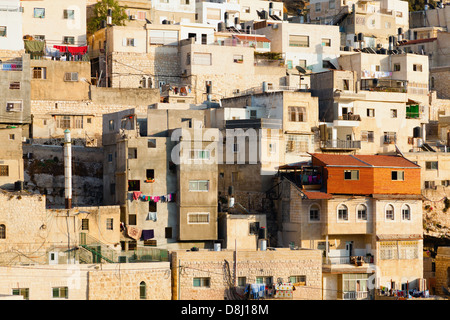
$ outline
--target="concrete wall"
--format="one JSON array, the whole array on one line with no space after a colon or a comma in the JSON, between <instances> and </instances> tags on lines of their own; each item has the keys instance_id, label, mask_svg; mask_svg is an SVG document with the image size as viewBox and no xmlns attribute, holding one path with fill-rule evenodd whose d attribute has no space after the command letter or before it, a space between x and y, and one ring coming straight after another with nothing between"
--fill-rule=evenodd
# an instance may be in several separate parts
<instances>
[{"instance_id":1,"label":"concrete wall","mask_svg":"<svg viewBox=\"0 0 450 320\"><path fill-rule=\"evenodd\" d=\"M19 10L20 6L20 0L7 1L3 0L0 2L0 6L4 8L0 12L0 21L2 21L1 26L6 26L7 30L6 33L6 37L0 37L0 48L8 50L22 50L24 46L22 39L22 14Z\"/></svg>"},{"instance_id":2,"label":"concrete wall","mask_svg":"<svg viewBox=\"0 0 450 320\"><path fill-rule=\"evenodd\" d=\"M24 163L22 157L22 129L18 127L16 128L4 128L0 129L0 165L4 166L8 166L7 175L0 176L0 186L5 189L14 189L14 184L15 182L24 180L24 172L23 168Z\"/></svg>"},{"instance_id":3,"label":"concrete wall","mask_svg":"<svg viewBox=\"0 0 450 320\"><path fill-rule=\"evenodd\" d=\"M247 284L256 283L256 276L272 277L274 285L279 280L289 283L289 276L306 276L306 286L297 286L293 296L293 300L307 299L312 300L322 300L322 275L321 252L317 250L293 250L277 248L277 251L262 251L244 250L232 251L228 250L218 251L211 251L201 250L196 252L176 251L172 252L172 265L182 267L183 272L179 274L179 268L171 268L174 281L173 300L222 300L226 297L231 300L230 287L226 286L228 280L235 284L236 277L245 277ZM193 280L197 277L210 277L210 287L193 287ZM244 287L237 287L237 294L243 296ZM228 275L226 261L230 268L230 275Z\"/></svg>"},{"instance_id":4,"label":"concrete wall","mask_svg":"<svg viewBox=\"0 0 450 320\"><path fill-rule=\"evenodd\" d=\"M82 61L67 61L45 60L31 60L30 63L31 68L37 67L46 68L46 79L31 79L31 100L85 100L89 99L89 83L91 76L90 63ZM65 73L74 72L78 73L78 81L65 81Z\"/></svg>"},{"instance_id":5,"label":"concrete wall","mask_svg":"<svg viewBox=\"0 0 450 320\"><path fill-rule=\"evenodd\" d=\"M450 251L449 247L439 247L438 252L436 258L436 290L438 295L444 295L443 287L447 289L447 291L450 286L450 277L449 273L450 263Z\"/></svg>"}]
</instances>

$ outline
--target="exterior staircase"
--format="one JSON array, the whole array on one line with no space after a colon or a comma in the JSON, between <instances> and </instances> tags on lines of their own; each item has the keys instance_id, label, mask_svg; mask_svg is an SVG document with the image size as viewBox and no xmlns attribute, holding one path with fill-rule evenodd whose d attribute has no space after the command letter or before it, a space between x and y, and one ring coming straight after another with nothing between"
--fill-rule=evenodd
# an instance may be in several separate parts
<instances>
[{"instance_id":1,"label":"exterior staircase","mask_svg":"<svg viewBox=\"0 0 450 320\"><path fill-rule=\"evenodd\" d=\"M80 263L116 263L118 259L116 251L110 248L105 244L91 236L85 233L80 233L80 238L79 247L81 251L79 253L79 257Z\"/></svg>"}]
</instances>

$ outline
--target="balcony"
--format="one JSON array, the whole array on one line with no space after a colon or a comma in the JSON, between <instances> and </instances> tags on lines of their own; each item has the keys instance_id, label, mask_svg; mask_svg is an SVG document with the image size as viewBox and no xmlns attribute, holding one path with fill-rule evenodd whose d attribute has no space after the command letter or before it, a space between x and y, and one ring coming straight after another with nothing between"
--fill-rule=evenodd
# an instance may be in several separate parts
<instances>
[{"instance_id":1,"label":"balcony","mask_svg":"<svg viewBox=\"0 0 450 320\"><path fill-rule=\"evenodd\" d=\"M329 140L321 141L321 149L324 150L354 150L361 149L361 141L351 140L341 140L338 139L334 140Z\"/></svg>"},{"instance_id":2,"label":"balcony","mask_svg":"<svg viewBox=\"0 0 450 320\"><path fill-rule=\"evenodd\" d=\"M365 255L367 256L341 256L335 257L333 256L323 257L323 264L328 265L337 265L348 264L358 266L363 266L366 264L373 263L373 256L369 256Z\"/></svg>"},{"instance_id":3,"label":"balcony","mask_svg":"<svg viewBox=\"0 0 450 320\"><path fill-rule=\"evenodd\" d=\"M279 119L260 118L256 118L254 119L245 119L227 120L225 121L225 125L226 129L248 128L259 129L265 128L268 129L281 129L282 127L282 121Z\"/></svg>"},{"instance_id":4,"label":"balcony","mask_svg":"<svg viewBox=\"0 0 450 320\"><path fill-rule=\"evenodd\" d=\"M373 79L361 79L361 90L369 91L386 92L407 93L408 81L404 80L399 80L381 79L375 78Z\"/></svg>"}]
</instances>

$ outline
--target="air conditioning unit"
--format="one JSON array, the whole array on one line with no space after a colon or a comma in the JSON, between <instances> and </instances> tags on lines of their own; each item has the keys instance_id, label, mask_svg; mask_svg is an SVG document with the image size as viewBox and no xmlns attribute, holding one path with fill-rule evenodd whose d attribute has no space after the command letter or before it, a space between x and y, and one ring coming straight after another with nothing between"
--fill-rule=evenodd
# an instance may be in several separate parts
<instances>
[{"instance_id":1,"label":"air conditioning unit","mask_svg":"<svg viewBox=\"0 0 450 320\"><path fill-rule=\"evenodd\" d=\"M129 19L130 17L130 20L137 20L137 15L130 15Z\"/></svg>"}]
</instances>

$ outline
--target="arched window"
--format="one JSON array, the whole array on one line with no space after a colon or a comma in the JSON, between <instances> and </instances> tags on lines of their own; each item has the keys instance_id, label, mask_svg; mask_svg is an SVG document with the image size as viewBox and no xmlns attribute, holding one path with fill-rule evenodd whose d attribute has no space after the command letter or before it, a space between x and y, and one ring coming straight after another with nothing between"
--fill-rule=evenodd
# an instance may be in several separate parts
<instances>
[{"instance_id":1,"label":"arched window","mask_svg":"<svg viewBox=\"0 0 450 320\"><path fill-rule=\"evenodd\" d=\"M357 219L360 220L367 220L367 209L366 205L362 204L361 204L357 206Z\"/></svg>"},{"instance_id":2,"label":"arched window","mask_svg":"<svg viewBox=\"0 0 450 320\"><path fill-rule=\"evenodd\" d=\"M6 239L6 226L3 224L1 224L0 227L0 239Z\"/></svg>"},{"instance_id":3,"label":"arched window","mask_svg":"<svg viewBox=\"0 0 450 320\"><path fill-rule=\"evenodd\" d=\"M386 206L385 213L385 219L388 220L394 220L394 207L390 204Z\"/></svg>"},{"instance_id":4,"label":"arched window","mask_svg":"<svg viewBox=\"0 0 450 320\"><path fill-rule=\"evenodd\" d=\"M140 281L140 299L147 299L146 284L143 280L141 283Z\"/></svg>"},{"instance_id":5,"label":"arched window","mask_svg":"<svg viewBox=\"0 0 450 320\"><path fill-rule=\"evenodd\" d=\"M314 204L312 205L311 206L309 212L309 220L312 221L320 221L320 209L318 205Z\"/></svg>"},{"instance_id":6,"label":"arched window","mask_svg":"<svg viewBox=\"0 0 450 320\"><path fill-rule=\"evenodd\" d=\"M406 204L402 206L402 220L411 220L411 210L409 206L409 205Z\"/></svg>"},{"instance_id":7,"label":"arched window","mask_svg":"<svg viewBox=\"0 0 450 320\"><path fill-rule=\"evenodd\" d=\"M348 207L342 204L338 206L338 220L341 221L348 221Z\"/></svg>"}]
</instances>

